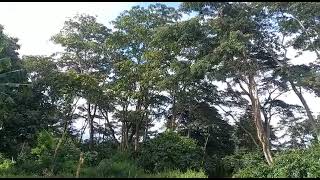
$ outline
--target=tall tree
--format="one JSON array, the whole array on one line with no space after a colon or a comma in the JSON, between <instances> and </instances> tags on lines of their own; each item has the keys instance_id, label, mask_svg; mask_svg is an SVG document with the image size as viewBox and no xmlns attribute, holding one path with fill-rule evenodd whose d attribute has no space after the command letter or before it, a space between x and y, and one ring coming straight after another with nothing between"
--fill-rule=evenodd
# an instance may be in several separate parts
<instances>
[{"instance_id":1,"label":"tall tree","mask_svg":"<svg viewBox=\"0 0 320 180\"><path fill-rule=\"evenodd\" d=\"M58 59L61 68L65 68L69 70L73 70L78 74L80 79L83 80L84 89L82 89L81 97L86 100L87 121L89 122L89 130L90 132L89 145L92 150L94 142L94 121L97 111L97 94L99 91L99 82L106 82L108 78L110 70L110 62L109 60L110 56L107 52L107 49L105 45L106 38L109 36L110 32L104 25L97 22L95 17L87 15L79 15L65 22L65 25L59 34L56 35L52 38L54 42L64 47L64 51ZM92 88L89 86L95 84Z\"/></svg>"},{"instance_id":2,"label":"tall tree","mask_svg":"<svg viewBox=\"0 0 320 180\"><path fill-rule=\"evenodd\" d=\"M199 12L199 18L204 26L208 27L207 36L207 40L214 39L215 43L198 61L198 68L203 68L215 73L215 79L226 82L231 80L233 87L237 85L243 95L247 96L250 102L252 110L252 117L257 131L257 135L262 147L267 162L271 165L273 161L269 139L268 131L264 124L269 121L263 117L263 112L261 108L262 103L260 86L263 85L263 77L274 70L275 64L269 56L274 55L274 50L272 46L268 46L272 43L271 32L267 28L268 22L263 21L264 13L262 9L256 8L249 3L184 3L182 8L188 11L193 10Z\"/></svg>"},{"instance_id":3,"label":"tall tree","mask_svg":"<svg viewBox=\"0 0 320 180\"><path fill-rule=\"evenodd\" d=\"M117 113L122 117L122 144L125 150L134 136L134 149L137 150L142 132L145 140L148 132L148 127L150 122L149 118L152 113L152 107L157 106L153 103L158 103L153 99L160 97L155 88L155 83L157 80L157 73L153 74L154 67L146 54L150 50L152 49L151 42L152 41L151 37L156 28L176 21L180 16L174 9L161 4L155 4L145 8L137 6L133 7L131 10L123 12L113 23L115 28L111 44L120 58L115 61L114 81L115 85L115 91L117 91L119 101L117 102L123 109Z\"/></svg>"}]
</instances>

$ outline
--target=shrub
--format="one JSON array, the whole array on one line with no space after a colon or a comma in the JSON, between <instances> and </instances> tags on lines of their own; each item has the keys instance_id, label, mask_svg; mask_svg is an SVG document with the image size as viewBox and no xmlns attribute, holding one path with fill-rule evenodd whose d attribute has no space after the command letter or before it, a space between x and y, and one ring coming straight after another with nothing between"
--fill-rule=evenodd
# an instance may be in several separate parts
<instances>
[{"instance_id":1,"label":"shrub","mask_svg":"<svg viewBox=\"0 0 320 180\"><path fill-rule=\"evenodd\" d=\"M307 149L297 149L289 150L276 154L274 158L274 163L272 166L268 166L264 161L260 161L259 163L252 165L247 164L247 166L240 170L235 174L235 177L250 177L273 178L311 178L320 177L320 145L315 145Z\"/></svg>"},{"instance_id":2,"label":"shrub","mask_svg":"<svg viewBox=\"0 0 320 180\"><path fill-rule=\"evenodd\" d=\"M54 151L58 142L58 138L54 138L52 134L46 131L44 131L38 134L37 145L32 150L31 148L31 153L25 153L29 155L21 157L17 160L17 164L15 168L18 172L23 173L30 175L50 175L50 171L52 167L53 163L53 159ZM55 169L54 174L63 174L61 173L70 174L75 174L75 172L77 165L80 153L80 151L70 139L66 139L58 151L57 156L55 162Z\"/></svg>"},{"instance_id":3,"label":"shrub","mask_svg":"<svg viewBox=\"0 0 320 180\"><path fill-rule=\"evenodd\" d=\"M227 156L222 159L224 169L227 173L228 176L232 176L235 172L237 172L241 169L248 167L255 167L260 163L264 161L264 157L262 153L257 151L255 152L246 152L245 150L241 150L236 153L232 155Z\"/></svg>"},{"instance_id":4,"label":"shrub","mask_svg":"<svg viewBox=\"0 0 320 180\"><path fill-rule=\"evenodd\" d=\"M186 171L187 169L198 170L201 168L202 152L200 147L198 147L195 141L189 138L180 136L176 133L170 131L161 134L153 139L147 142L143 145L141 150L141 154L138 159L140 165L146 170L150 172L159 172L167 170L178 169L176 170Z\"/></svg>"},{"instance_id":5,"label":"shrub","mask_svg":"<svg viewBox=\"0 0 320 180\"><path fill-rule=\"evenodd\" d=\"M84 144L80 145L83 146L80 148L86 151L84 155L85 159L84 164L89 167L92 166L97 166L100 161L104 159L108 159L117 152L117 144L116 144L112 142L101 142L103 143L96 144L93 151L88 148L88 144Z\"/></svg>"},{"instance_id":6,"label":"shrub","mask_svg":"<svg viewBox=\"0 0 320 180\"><path fill-rule=\"evenodd\" d=\"M153 178L207 178L207 176L204 171L200 170L198 173L198 171L190 170L185 171L187 172L182 172L178 170L175 170L171 171L167 171L155 174L156 175L150 175L146 177Z\"/></svg>"},{"instance_id":7,"label":"shrub","mask_svg":"<svg viewBox=\"0 0 320 180\"><path fill-rule=\"evenodd\" d=\"M144 171L138 167L134 160L132 160L128 154L124 153L115 153L111 158L102 160L98 165L96 168L89 167L84 169L81 173L81 177L105 177L120 178L137 177L141 177L144 175Z\"/></svg>"},{"instance_id":8,"label":"shrub","mask_svg":"<svg viewBox=\"0 0 320 180\"><path fill-rule=\"evenodd\" d=\"M229 174L228 169L229 171L229 166L224 167L226 166L225 165L223 161L223 158L218 156L219 155L214 154L210 156L208 154L206 158L205 157L204 168L206 173L209 177L224 177Z\"/></svg>"},{"instance_id":9,"label":"shrub","mask_svg":"<svg viewBox=\"0 0 320 180\"><path fill-rule=\"evenodd\" d=\"M0 175L3 176L7 175L11 173L12 173L12 169L14 164L11 160L7 159L1 154L0 155Z\"/></svg>"}]
</instances>

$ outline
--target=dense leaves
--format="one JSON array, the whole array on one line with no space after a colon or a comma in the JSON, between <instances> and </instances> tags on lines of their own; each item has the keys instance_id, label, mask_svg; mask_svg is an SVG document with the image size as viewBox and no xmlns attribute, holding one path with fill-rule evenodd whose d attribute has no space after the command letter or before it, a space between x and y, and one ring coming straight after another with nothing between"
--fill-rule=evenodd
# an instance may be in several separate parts
<instances>
[{"instance_id":1,"label":"dense leaves","mask_svg":"<svg viewBox=\"0 0 320 180\"><path fill-rule=\"evenodd\" d=\"M51 40L62 47L62 51L48 56L18 56L18 39L7 36L0 25L0 176L9 176L82 177L290 177L318 177L320 128L319 121L305 97L307 93L316 97L320 96L319 73L319 3L297 2L274 3L262 2L183 2L178 9L160 3L152 4L146 7L135 6L119 14L108 26L97 21L96 17L86 14L80 14L66 20L61 30L52 36ZM306 52L313 53L317 57L306 62L292 63L295 59ZM296 96L299 101L295 105L288 102L286 98ZM297 53L294 58L289 58L289 49Z\"/></svg>"}]
</instances>

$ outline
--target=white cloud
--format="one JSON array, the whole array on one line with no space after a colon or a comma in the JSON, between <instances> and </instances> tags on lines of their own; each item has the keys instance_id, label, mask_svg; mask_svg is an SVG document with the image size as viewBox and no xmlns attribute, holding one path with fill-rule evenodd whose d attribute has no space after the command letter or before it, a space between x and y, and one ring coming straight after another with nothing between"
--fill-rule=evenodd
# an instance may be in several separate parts
<instances>
[{"instance_id":1,"label":"white cloud","mask_svg":"<svg viewBox=\"0 0 320 180\"><path fill-rule=\"evenodd\" d=\"M8 35L19 38L19 43L22 47L19 51L21 55L48 55L59 50L59 46L57 46L48 40L61 29L65 20L78 14L84 13L92 15L98 15L97 20L102 23L108 25L109 22L116 18L122 11L130 9L130 8L138 3L135 2L0 2L0 23L5 27L5 31Z\"/></svg>"}]
</instances>

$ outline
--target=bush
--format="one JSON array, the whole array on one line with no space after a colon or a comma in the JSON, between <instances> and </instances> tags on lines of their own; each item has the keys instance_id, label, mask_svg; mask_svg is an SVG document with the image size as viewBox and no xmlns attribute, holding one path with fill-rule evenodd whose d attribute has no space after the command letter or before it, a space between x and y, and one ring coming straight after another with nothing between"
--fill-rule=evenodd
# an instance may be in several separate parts
<instances>
[{"instance_id":1,"label":"bush","mask_svg":"<svg viewBox=\"0 0 320 180\"><path fill-rule=\"evenodd\" d=\"M206 174L202 170L198 172L197 171L189 170L185 171L187 172L182 172L178 170L175 170L171 171L167 171L163 172L153 175L146 176L149 178L207 178Z\"/></svg>"},{"instance_id":2,"label":"bush","mask_svg":"<svg viewBox=\"0 0 320 180\"><path fill-rule=\"evenodd\" d=\"M320 145L315 145L307 149L298 149L290 150L279 153L275 155L274 162L273 166L268 166L265 162L261 161L254 165L249 165L242 169L238 171L235 175L235 177L250 177L273 178L311 178L320 177Z\"/></svg>"},{"instance_id":3,"label":"bush","mask_svg":"<svg viewBox=\"0 0 320 180\"><path fill-rule=\"evenodd\" d=\"M116 144L112 142L105 142L97 144L96 144L93 151L88 148L88 144L82 144L81 147L82 150L86 151L84 155L85 159L84 164L89 167L93 166L97 166L100 161L104 159L108 159L112 157L111 156L117 152L117 144Z\"/></svg>"},{"instance_id":4,"label":"bush","mask_svg":"<svg viewBox=\"0 0 320 180\"><path fill-rule=\"evenodd\" d=\"M202 152L200 147L198 147L195 141L189 138L183 137L173 132L169 131L161 134L153 139L150 140L143 145L141 150L141 154L138 159L139 163L143 168L149 172L160 172L168 170L179 170L184 172L188 170L186 169L198 170L201 168L202 156Z\"/></svg>"},{"instance_id":5,"label":"bush","mask_svg":"<svg viewBox=\"0 0 320 180\"><path fill-rule=\"evenodd\" d=\"M218 156L214 154L210 156L208 154L206 158L205 157L204 167L206 174L210 177L208 178L215 177L224 177L229 174L228 169L229 171L229 166L227 166L227 169L224 165L223 158Z\"/></svg>"},{"instance_id":6,"label":"bush","mask_svg":"<svg viewBox=\"0 0 320 180\"><path fill-rule=\"evenodd\" d=\"M12 170L14 163L10 160L6 158L1 154L0 155L0 174L1 176L5 176L12 173Z\"/></svg>"},{"instance_id":7,"label":"bush","mask_svg":"<svg viewBox=\"0 0 320 180\"><path fill-rule=\"evenodd\" d=\"M231 176L242 169L251 167L255 168L262 162L264 162L264 157L262 153L257 151L258 152L246 152L245 150L241 150L236 153L232 155L226 156L221 160L222 164L225 174L225 176Z\"/></svg>"},{"instance_id":8,"label":"bush","mask_svg":"<svg viewBox=\"0 0 320 180\"><path fill-rule=\"evenodd\" d=\"M89 167L82 170L81 173L81 177L98 177L103 178L101 177L123 178L136 177L140 177L144 176L144 170L139 168L135 161L131 159L129 155L125 153L117 153L109 159L105 159L100 162L96 168Z\"/></svg>"},{"instance_id":9,"label":"bush","mask_svg":"<svg viewBox=\"0 0 320 180\"><path fill-rule=\"evenodd\" d=\"M44 132L39 133L36 147L32 149L30 153L25 153L29 155L21 157L17 160L17 164L15 168L20 173L30 175L49 175L53 164L53 159L54 151L58 142L58 138L54 138L52 134L46 131L42 131ZM77 165L79 159L80 151L70 139L66 139L58 151L57 156L55 162L54 174L75 174L76 169Z\"/></svg>"}]
</instances>

